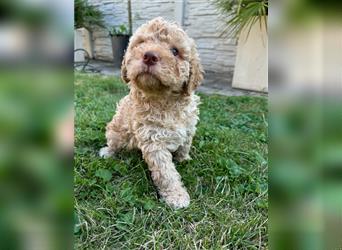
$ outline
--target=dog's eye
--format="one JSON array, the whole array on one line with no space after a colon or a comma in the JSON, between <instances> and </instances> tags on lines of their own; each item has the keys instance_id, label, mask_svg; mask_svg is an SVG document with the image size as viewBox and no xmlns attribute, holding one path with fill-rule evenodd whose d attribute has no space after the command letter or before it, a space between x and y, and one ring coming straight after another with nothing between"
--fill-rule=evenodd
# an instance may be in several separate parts
<instances>
[{"instance_id":1,"label":"dog's eye","mask_svg":"<svg viewBox=\"0 0 342 250\"><path fill-rule=\"evenodd\" d=\"M172 48L171 51L174 56L177 56L179 53L178 49L176 48Z\"/></svg>"}]
</instances>

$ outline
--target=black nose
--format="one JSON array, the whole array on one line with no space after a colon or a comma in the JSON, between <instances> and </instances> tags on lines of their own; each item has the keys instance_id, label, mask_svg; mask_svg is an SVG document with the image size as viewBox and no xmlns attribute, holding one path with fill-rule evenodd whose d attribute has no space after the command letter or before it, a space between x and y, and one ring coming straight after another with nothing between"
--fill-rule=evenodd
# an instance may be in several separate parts
<instances>
[{"instance_id":1,"label":"black nose","mask_svg":"<svg viewBox=\"0 0 342 250\"><path fill-rule=\"evenodd\" d=\"M158 61L158 57L157 56L154 52L149 51L145 53L143 57L143 60L145 64L151 66L151 65L155 65Z\"/></svg>"}]
</instances>

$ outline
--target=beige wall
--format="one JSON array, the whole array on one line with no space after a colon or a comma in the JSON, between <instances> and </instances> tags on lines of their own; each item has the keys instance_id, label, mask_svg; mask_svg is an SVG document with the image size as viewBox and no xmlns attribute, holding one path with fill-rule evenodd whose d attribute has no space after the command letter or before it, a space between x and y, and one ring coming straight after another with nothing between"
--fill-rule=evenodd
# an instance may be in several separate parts
<instances>
[{"instance_id":1,"label":"beige wall","mask_svg":"<svg viewBox=\"0 0 342 250\"><path fill-rule=\"evenodd\" d=\"M232 86L236 88L266 92L268 91L268 41L266 29L264 22L256 22L249 31L249 28L242 31L238 44L237 51L237 55L234 74Z\"/></svg>"}]
</instances>

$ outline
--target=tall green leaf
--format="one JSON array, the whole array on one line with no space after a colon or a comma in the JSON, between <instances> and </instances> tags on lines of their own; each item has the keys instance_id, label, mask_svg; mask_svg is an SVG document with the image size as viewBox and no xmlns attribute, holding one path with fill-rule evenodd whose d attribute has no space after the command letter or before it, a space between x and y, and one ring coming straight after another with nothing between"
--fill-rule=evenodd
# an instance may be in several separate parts
<instances>
[{"instance_id":1,"label":"tall green leaf","mask_svg":"<svg viewBox=\"0 0 342 250\"><path fill-rule=\"evenodd\" d=\"M225 31L231 35L237 37L240 35L242 30L246 29L249 33L252 26L257 22L264 23L267 29L267 24L265 16L269 15L268 14L268 0L213 0L213 1L223 15L227 17L226 23L227 25Z\"/></svg>"}]
</instances>

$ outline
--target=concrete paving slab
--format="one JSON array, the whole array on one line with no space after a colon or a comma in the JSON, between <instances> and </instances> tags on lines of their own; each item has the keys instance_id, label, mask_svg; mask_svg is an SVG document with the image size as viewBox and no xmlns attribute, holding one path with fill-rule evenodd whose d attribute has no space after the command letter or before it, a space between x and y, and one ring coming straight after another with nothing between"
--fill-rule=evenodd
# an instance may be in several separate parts
<instances>
[{"instance_id":1,"label":"concrete paving slab","mask_svg":"<svg viewBox=\"0 0 342 250\"><path fill-rule=\"evenodd\" d=\"M196 91L206 94L215 94L227 96L262 96L266 97L269 95L266 93L258 92L238 89L232 88L232 73L226 73L206 72L204 76L204 80L201 86ZM111 76L115 76L120 77L121 73L120 68L115 68L111 62L96 60L91 60L86 68L86 72L100 73L101 74Z\"/></svg>"}]
</instances>

